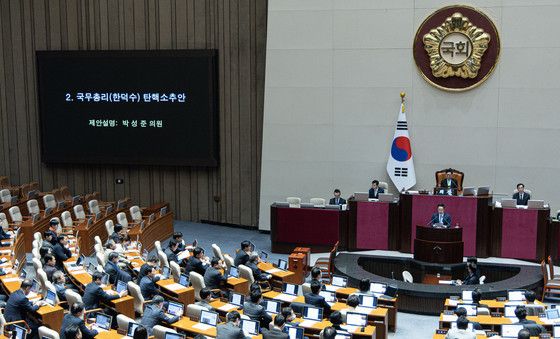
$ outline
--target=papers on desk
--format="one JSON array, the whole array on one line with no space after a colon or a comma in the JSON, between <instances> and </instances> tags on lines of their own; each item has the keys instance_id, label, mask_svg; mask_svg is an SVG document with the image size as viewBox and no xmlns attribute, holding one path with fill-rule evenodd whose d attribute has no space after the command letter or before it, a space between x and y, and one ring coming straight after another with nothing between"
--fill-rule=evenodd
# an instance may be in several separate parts
<instances>
[{"instance_id":1,"label":"papers on desk","mask_svg":"<svg viewBox=\"0 0 560 339\"><path fill-rule=\"evenodd\" d=\"M230 303L226 304L218 308L219 310L227 312L238 307L237 305L229 304Z\"/></svg>"},{"instance_id":2,"label":"papers on desk","mask_svg":"<svg viewBox=\"0 0 560 339\"><path fill-rule=\"evenodd\" d=\"M458 317L456 316L458 315L443 315L442 317L442 321L447 322L452 322L456 321Z\"/></svg>"},{"instance_id":3,"label":"papers on desk","mask_svg":"<svg viewBox=\"0 0 560 339\"><path fill-rule=\"evenodd\" d=\"M2 258L0 258L0 262L3 263L7 263L8 261L8 259L4 257Z\"/></svg>"},{"instance_id":4,"label":"papers on desk","mask_svg":"<svg viewBox=\"0 0 560 339\"><path fill-rule=\"evenodd\" d=\"M81 266L66 265L67 270L72 272L74 271L83 270L83 266L79 265Z\"/></svg>"},{"instance_id":5,"label":"papers on desk","mask_svg":"<svg viewBox=\"0 0 560 339\"><path fill-rule=\"evenodd\" d=\"M341 325L341 328L346 329L349 333L353 333L358 331L362 328L360 326L346 325Z\"/></svg>"},{"instance_id":6,"label":"papers on desk","mask_svg":"<svg viewBox=\"0 0 560 339\"><path fill-rule=\"evenodd\" d=\"M183 260L189 257L189 252L190 251L186 250L181 252L177 255L178 260Z\"/></svg>"},{"instance_id":7,"label":"papers on desk","mask_svg":"<svg viewBox=\"0 0 560 339\"><path fill-rule=\"evenodd\" d=\"M7 249L3 250L0 250L0 254L10 255L12 251L11 249Z\"/></svg>"},{"instance_id":8,"label":"papers on desk","mask_svg":"<svg viewBox=\"0 0 560 339\"><path fill-rule=\"evenodd\" d=\"M297 298L297 296L289 295L290 294L279 293L274 299L280 300L282 301L291 302Z\"/></svg>"},{"instance_id":9,"label":"papers on desk","mask_svg":"<svg viewBox=\"0 0 560 339\"><path fill-rule=\"evenodd\" d=\"M357 313L365 314L369 314L374 308L365 307L361 306L357 306L354 311Z\"/></svg>"},{"instance_id":10,"label":"papers on desk","mask_svg":"<svg viewBox=\"0 0 560 339\"><path fill-rule=\"evenodd\" d=\"M83 274L88 273L82 268L84 267L78 267L78 269L77 270L73 270L72 273L73 274Z\"/></svg>"},{"instance_id":11,"label":"papers on desk","mask_svg":"<svg viewBox=\"0 0 560 339\"><path fill-rule=\"evenodd\" d=\"M335 292L341 288L341 287L336 286L332 285L323 285L325 286L325 290L331 292Z\"/></svg>"},{"instance_id":12,"label":"papers on desk","mask_svg":"<svg viewBox=\"0 0 560 339\"><path fill-rule=\"evenodd\" d=\"M192 326L192 327L200 330L205 331L213 327L213 326L206 324L202 323L198 323Z\"/></svg>"},{"instance_id":13,"label":"papers on desk","mask_svg":"<svg viewBox=\"0 0 560 339\"><path fill-rule=\"evenodd\" d=\"M449 299L448 301L448 305L451 306L457 306L459 302L459 300L455 300Z\"/></svg>"},{"instance_id":14,"label":"papers on desk","mask_svg":"<svg viewBox=\"0 0 560 339\"><path fill-rule=\"evenodd\" d=\"M439 280L438 283L444 285L453 285L453 280Z\"/></svg>"},{"instance_id":15,"label":"papers on desk","mask_svg":"<svg viewBox=\"0 0 560 339\"><path fill-rule=\"evenodd\" d=\"M0 264L0 267L3 268L8 268L12 267L12 264L9 262L5 262L7 263Z\"/></svg>"},{"instance_id":16,"label":"papers on desk","mask_svg":"<svg viewBox=\"0 0 560 339\"><path fill-rule=\"evenodd\" d=\"M280 272L282 272L282 270L277 268L273 268L265 271L270 274Z\"/></svg>"},{"instance_id":17,"label":"papers on desk","mask_svg":"<svg viewBox=\"0 0 560 339\"><path fill-rule=\"evenodd\" d=\"M318 321L310 320L307 319L297 324L301 327L311 327L318 323Z\"/></svg>"},{"instance_id":18,"label":"papers on desk","mask_svg":"<svg viewBox=\"0 0 560 339\"><path fill-rule=\"evenodd\" d=\"M20 278L18 277L12 277L10 278L3 279L1 280L5 283L14 282L19 282L20 280Z\"/></svg>"},{"instance_id":19,"label":"papers on desk","mask_svg":"<svg viewBox=\"0 0 560 339\"><path fill-rule=\"evenodd\" d=\"M539 320L543 323L547 325L551 325L560 323L560 319L553 319L543 318L539 318Z\"/></svg>"},{"instance_id":20,"label":"papers on desk","mask_svg":"<svg viewBox=\"0 0 560 339\"><path fill-rule=\"evenodd\" d=\"M164 287L169 290L174 291L175 291L186 288L182 285L178 283L173 283L171 284L165 285Z\"/></svg>"}]
</instances>

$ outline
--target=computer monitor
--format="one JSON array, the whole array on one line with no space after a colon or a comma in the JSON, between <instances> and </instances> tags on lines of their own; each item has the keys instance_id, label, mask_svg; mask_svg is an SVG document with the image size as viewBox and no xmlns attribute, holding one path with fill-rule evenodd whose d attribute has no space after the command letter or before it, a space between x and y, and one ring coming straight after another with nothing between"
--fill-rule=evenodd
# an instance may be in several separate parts
<instances>
[{"instance_id":1,"label":"computer monitor","mask_svg":"<svg viewBox=\"0 0 560 339\"><path fill-rule=\"evenodd\" d=\"M504 207L515 208L516 206L516 200L514 199L501 199L501 206Z\"/></svg>"},{"instance_id":2,"label":"computer monitor","mask_svg":"<svg viewBox=\"0 0 560 339\"><path fill-rule=\"evenodd\" d=\"M201 312L200 319L200 323L202 323L213 326L217 326L218 314L219 313L202 310Z\"/></svg>"},{"instance_id":3,"label":"computer monitor","mask_svg":"<svg viewBox=\"0 0 560 339\"><path fill-rule=\"evenodd\" d=\"M260 258L261 260L266 262L268 258L268 253L264 251L261 250L260 253Z\"/></svg>"},{"instance_id":4,"label":"computer monitor","mask_svg":"<svg viewBox=\"0 0 560 339\"><path fill-rule=\"evenodd\" d=\"M139 325L138 323L133 322L129 322L127 331L127 335L128 337L132 337L134 336L134 332Z\"/></svg>"},{"instance_id":5,"label":"computer monitor","mask_svg":"<svg viewBox=\"0 0 560 339\"><path fill-rule=\"evenodd\" d=\"M167 312L167 313L172 315L175 316L182 316L184 312L184 306L182 303L171 301L170 300L168 305Z\"/></svg>"},{"instance_id":6,"label":"computer monitor","mask_svg":"<svg viewBox=\"0 0 560 339\"><path fill-rule=\"evenodd\" d=\"M25 339L26 337L26 329L23 327L16 325L12 325L12 334L11 339Z\"/></svg>"},{"instance_id":7,"label":"computer monitor","mask_svg":"<svg viewBox=\"0 0 560 339\"><path fill-rule=\"evenodd\" d=\"M27 275L27 271L24 269L22 269L20 275L20 279L26 279Z\"/></svg>"},{"instance_id":8,"label":"computer monitor","mask_svg":"<svg viewBox=\"0 0 560 339\"><path fill-rule=\"evenodd\" d=\"M464 301L470 301L474 300L472 298L472 292L474 291L464 291L466 290L462 291L462 298L460 298Z\"/></svg>"},{"instance_id":9,"label":"computer monitor","mask_svg":"<svg viewBox=\"0 0 560 339\"><path fill-rule=\"evenodd\" d=\"M476 191L475 187L464 187L462 192L463 196L472 196L476 195Z\"/></svg>"},{"instance_id":10,"label":"computer monitor","mask_svg":"<svg viewBox=\"0 0 560 339\"><path fill-rule=\"evenodd\" d=\"M82 253L82 255L80 255L75 264L75 266L81 266L85 261L85 257Z\"/></svg>"},{"instance_id":11,"label":"computer monitor","mask_svg":"<svg viewBox=\"0 0 560 339\"><path fill-rule=\"evenodd\" d=\"M287 270L288 268L288 262L286 260L282 259L278 259L278 263L277 267L282 270Z\"/></svg>"},{"instance_id":12,"label":"computer monitor","mask_svg":"<svg viewBox=\"0 0 560 339\"><path fill-rule=\"evenodd\" d=\"M518 338L518 335L519 331L523 329L523 325L513 324L503 324L501 330L501 334L502 338L506 339L507 338Z\"/></svg>"},{"instance_id":13,"label":"computer monitor","mask_svg":"<svg viewBox=\"0 0 560 339\"><path fill-rule=\"evenodd\" d=\"M237 278L239 277L239 272L237 267L233 266L231 266L229 270L229 271L228 275L232 277Z\"/></svg>"},{"instance_id":14,"label":"computer monitor","mask_svg":"<svg viewBox=\"0 0 560 339\"><path fill-rule=\"evenodd\" d=\"M242 306L244 303L244 295L237 293L231 292L228 299L230 304L232 304L238 306Z\"/></svg>"},{"instance_id":15,"label":"computer monitor","mask_svg":"<svg viewBox=\"0 0 560 339\"><path fill-rule=\"evenodd\" d=\"M510 318L516 318L515 311L517 307L517 305L505 305L504 308L504 316Z\"/></svg>"},{"instance_id":16,"label":"computer monitor","mask_svg":"<svg viewBox=\"0 0 560 339\"><path fill-rule=\"evenodd\" d=\"M332 277L331 285L339 287L347 287L347 277L346 277L334 275Z\"/></svg>"},{"instance_id":17,"label":"computer monitor","mask_svg":"<svg viewBox=\"0 0 560 339\"><path fill-rule=\"evenodd\" d=\"M474 332L474 327L472 322L469 322L467 326L467 331L472 332ZM452 322L451 324L451 328L453 329L457 329L457 322Z\"/></svg>"},{"instance_id":18,"label":"computer monitor","mask_svg":"<svg viewBox=\"0 0 560 339\"><path fill-rule=\"evenodd\" d=\"M548 308L550 309L546 309L545 312L547 319L552 320L560 318L560 314L558 309L557 308L551 309L553 308Z\"/></svg>"},{"instance_id":19,"label":"computer monitor","mask_svg":"<svg viewBox=\"0 0 560 339\"><path fill-rule=\"evenodd\" d=\"M384 294L387 296L392 297L396 297L398 290L398 288L396 286L388 285Z\"/></svg>"},{"instance_id":20,"label":"computer monitor","mask_svg":"<svg viewBox=\"0 0 560 339\"><path fill-rule=\"evenodd\" d=\"M283 283L282 290L283 293L293 295L298 295L299 287L299 285L292 284L288 283Z\"/></svg>"},{"instance_id":21,"label":"computer monitor","mask_svg":"<svg viewBox=\"0 0 560 339\"><path fill-rule=\"evenodd\" d=\"M164 339L184 339L187 337L183 334L169 332L166 332L165 335Z\"/></svg>"},{"instance_id":22,"label":"computer monitor","mask_svg":"<svg viewBox=\"0 0 560 339\"><path fill-rule=\"evenodd\" d=\"M283 332L287 333L289 335L289 339L303 339L304 337L304 329L300 327L285 325L284 329L283 327Z\"/></svg>"},{"instance_id":23,"label":"computer monitor","mask_svg":"<svg viewBox=\"0 0 560 339\"><path fill-rule=\"evenodd\" d=\"M108 315L101 313L97 313L96 316L96 320L95 325L100 328L107 330L110 330L111 327L112 317Z\"/></svg>"},{"instance_id":24,"label":"computer monitor","mask_svg":"<svg viewBox=\"0 0 560 339\"><path fill-rule=\"evenodd\" d=\"M303 312L303 318L306 319L316 321L321 321L323 317L323 309L317 307L305 306Z\"/></svg>"},{"instance_id":25,"label":"computer monitor","mask_svg":"<svg viewBox=\"0 0 560 339\"><path fill-rule=\"evenodd\" d=\"M360 305L364 307L375 308L377 307L377 297L376 297L372 295L359 295L359 297Z\"/></svg>"},{"instance_id":26,"label":"computer monitor","mask_svg":"<svg viewBox=\"0 0 560 339\"><path fill-rule=\"evenodd\" d=\"M527 208L540 208L540 209L544 208L544 200L534 200L530 199L532 200L528 200L527 206L529 207Z\"/></svg>"},{"instance_id":27,"label":"computer monitor","mask_svg":"<svg viewBox=\"0 0 560 339\"><path fill-rule=\"evenodd\" d=\"M91 262L88 266L87 271L90 275L93 275L96 271L96 267Z\"/></svg>"},{"instance_id":28,"label":"computer monitor","mask_svg":"<svg viewBox=\"0 0 560 339\"><path fill-rule=\"evenodd\" d=\"M118 280L115 289L117 293L120 293L127 290L128 287L126 282Z\"/></svg>"},{"instance_id":29,"label":"computer monitor","mask_svg":"<svg viewBox=\"0 0 560 339\"><path fill-rule=\"evenodd\" d=\"M49 305L54 306L56 305L56 294L55 292L51 290L47 290L44 301L47 302Z\"/></svg>"},{"instance_id":30,"label":"computer monitor","mask_svg":"<svg viewBox=\"0 0 560 339\"><path fill-rule=\"evenodd\" d=\"M367 318L368 318L367 314L348 312L346 321L347 325L354 326L358 326L363 327L367 325Z\"/></svg>"},{"instance_id":31,"label":"computer monitor","mask_svg":"<svg viewBox=\"0 0 560 339\"><path fill-rule=\"evenodd\" d=\"M170 268L166 266L165 265L162 269L162 276L165 278L163 279L168 279L170 276Z\"/></svg>"},{"instance_id":32,"label":"computer monitor","mask_svg":"<svg viewBox=\"0 0 560 339\"><path fill-rule=\"evenodd\" d=\"M279 302L274 301L270 300L267 300L266 303L266 310L268 313L279 314L281 310L281 303Z\"/></svg>"},{"instance_id":33,"label":"computer monitor","mask_svg":"<svg viewBox=\"0 0 560 339\"><path fill-rule=\"evenodd\" d=\"M33 279L31 290L31 291L35 293L39 293L40 288L40 284L37 280Z\"/></svg>"},{"instance_id":34,"label":"computer monitor","mask_svg":"<svg viewBox=\"0 0 560 339\"><path fill-rule=\"evenodd\" d=\"M320 295L324 297L326 302L328 303L331 302L335 302L336 299L335 292L325 291L320 291L319 294Z\"/></svg>"},{"instance_id":35,"label":"computer monitor","mask_svg":"<svg viewBox=\"0 0 560 339\"><path fill-rule=\"evenodd\" d=\"M481 186L477 188L477 196L484 196L489 195L490 191L490 186Z\"/></svg>"},{"instance_id":36,"label":"computer monitor","mask_svg":"<svg viewBox=\"0 0 560 339\"><path fill-rule=\"evenodd\" d=\"M555 325L554 327L553 325L552 337L556 339L560 338L560 325Z\"/></svg>"},{"instance_id":37,"label":"computer monitor","mask_svg":"<svg viewBox=\"0 0 560 339\"><path fill-rule=\"evenodd\" d=\"M384 294L387 286L388 285L381 283L373 282L371 283L370 284L370 292Z\"/></svg>"},{"instance_id":38,"label":"computer monitor","mask_svg":"<svg viewBox=\"0 0 560 339\"><path fill-rule=\"evenodd\" d=\"M457 309L459 308L463 308L466 310L467 314L467 316L476 316L477 314L477 305L473 304L457 304Z\"/></svg>"},{"instance_id":39,"label":"computer monitor","mask_svg":"<svg viewBox=\"0 0 560 339\"><path fill-rule=\"evenodd\" d=\"M259 322L254 320L242 319L241 321L241 325L240 327L245 331L252 336L257 336L259 333Z\"/></svg>"},{"instance_id":40,"label":"computer monitor","mask_svg":"<svg viewBox=\"0 0 560 339\"><path fill-rule=\"evenodd\" d=\"M520 289L516 290L508 290L508 300L511 301L524 301L525 299L525 294L526 290Z\"/></svg>"},{"instance_id":41,"label":"computer monitor","mask_svg":"<svg viewBox=\"0 0 560 339\"><path fill-rule=\"evenodd\" d=\"M189 286L189 277L185 274L181 274L179 278L179 284L184 286L187 287Z\"/></svg>"}]
</instances>

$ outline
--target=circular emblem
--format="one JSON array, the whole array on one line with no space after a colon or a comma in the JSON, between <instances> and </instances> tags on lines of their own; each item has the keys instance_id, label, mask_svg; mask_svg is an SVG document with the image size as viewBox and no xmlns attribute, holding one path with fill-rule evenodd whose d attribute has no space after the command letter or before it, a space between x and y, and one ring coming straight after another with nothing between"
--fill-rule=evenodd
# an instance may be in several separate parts
<instances>
[{"instance_id":1,"label":"circular emblem","mask_svg":"<svg viewBox=\"0 0 560 339\"><path fill-rule=\"evenodd\" d=\"M413 46L413 53L416 64L421 75L427 82L438 88L451 91L462 91L471 89L479 85L487 79L493 71L499 58L500 50L500 41L498 32L493 22L483 13L472 7L461 5L456 5L442 8L427 17L417 30Z\"/></svg>"},{"instance_id":2,"label":"circular emblem","mask_svg":"<svg viewBox=\"0 0 560 339\"><path fill-rule=\"evenodd\" d=\"M391 154L394 159L401 162L405 162L411 158L412 154L410 143L410 141L407 137L403 136L399 136L393 140L391 148Z\"/></svg>"}]
</instances>

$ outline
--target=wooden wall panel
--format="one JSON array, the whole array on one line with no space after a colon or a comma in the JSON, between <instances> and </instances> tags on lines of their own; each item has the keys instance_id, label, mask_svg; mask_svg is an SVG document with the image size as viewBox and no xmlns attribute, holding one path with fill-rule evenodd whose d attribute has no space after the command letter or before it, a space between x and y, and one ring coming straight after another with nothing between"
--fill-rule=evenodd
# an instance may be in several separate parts
<instances>
[{"instance_id":1,"label":"wooden wall panel","mask_svg":"<svg viewBox=\"0 0 560 339\"><path fill-rule=\"evenodd\" d=\"M128 195L142 206L162 200L169 201L178 218L184 220L206 220L257 227L258 217L266 40L267 0L0 0L0 143L0 175L7 175L14 185L39 180L43 191L66 184L76 193L100 191L103 199L115 200ZM40 162L40 145L36 83L35 50L181 49L214 48L219 50L219 96L220 166L214 169L197 167L46 165ZM124 178L124 185L115 185L115 178Z\"/></svg>"}]
</instances>

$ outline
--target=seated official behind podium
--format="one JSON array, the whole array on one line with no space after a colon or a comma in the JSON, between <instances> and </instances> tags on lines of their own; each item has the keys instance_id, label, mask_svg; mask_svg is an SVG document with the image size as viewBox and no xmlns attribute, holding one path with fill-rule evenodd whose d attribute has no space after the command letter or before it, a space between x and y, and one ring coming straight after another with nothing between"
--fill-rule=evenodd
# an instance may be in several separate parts
<instances>
[{"instance_id":1,"label":"seated official behind podium","mask_svg":"<svg viewBox=\"0 0 560 339\"><path fill-rule=\"evenodd\" d=\"M458 189L458 184L456 180L452 178L452 171L447 170L445 174L446 177L440 182L440 187L443 188Z\"/></svg>"},{"instance_id":2,"label":"seated official behind podium","mask_svg":"<svg viewBox=\"0 0 560 339\"><path fill-rule=\"evenodd\" d=\"M518 185L517 183L517 192L513 194L512 199L515 199L517 205L527 205L529 200L531 199L530 194L525 192L524 189L524 185L523 183L519 183Z\"/></svg>"},{"instance_id":3,"label":"seated official behind podium","mask_svg":"<svg viewBox=\"0 0 560 339\"><path fill-rule=\"evenodd\" d=\"M446 228L450 228L452 220L450 215L446 213L445 212L445 205L443 204L438 204L437 211L436 213L432 214L431 220L430 223L432 226L440 225Z\"/></svg>"},{"instance_id":4,"label":"seated official behind podium","mask_svg":"<svg viewBox=\"0 0 560 339\"><path fill-rule=\"evenodd\" d=\"M341 196L341 192L339 189L335 189L334 192L334 197L330 199L329 204L332 205L341 205L346 204L346 200L340 197Z\"/></svg>"},{"instance_id":5,"label":"seated official behind podium","mask_svg":"<svg viewBox=\"0 0 560 339\"><path fill-rule=\"evenodd\" d=\"M377 180L373 180L371 184L371 188L369 190L369 199L378 199L378 197L379 193L384 193L384 189L380 187L379 186L379 181Z\"/></svg>"},{"instance_id":6,"label":"seated official behind podium","mask_svg":"<svg viewBox=\"0 0 560 339\"><path fill-rule=\"evenodd\" d=\"M477 267L477 265L472 263L467 263L467 275L463 281L459 280L455 281L457 285L475 285L479 284L479 278L480 278L477 273L478 272Z\"/></svg>"}]
</instances>

